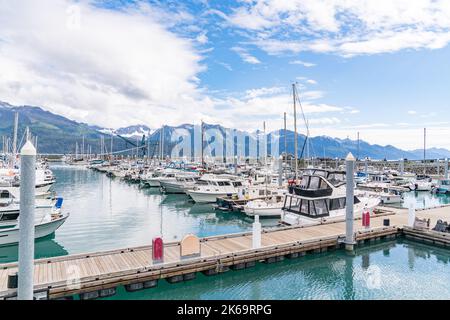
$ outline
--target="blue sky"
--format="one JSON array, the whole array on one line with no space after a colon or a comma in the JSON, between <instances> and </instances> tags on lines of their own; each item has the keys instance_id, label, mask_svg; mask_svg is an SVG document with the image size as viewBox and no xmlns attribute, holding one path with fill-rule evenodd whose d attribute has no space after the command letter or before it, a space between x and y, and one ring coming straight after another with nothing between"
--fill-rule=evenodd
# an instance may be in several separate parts
<instances>
[{"instance_id":1,"label":"blue sky","mask_svg":"<svg viewBox=\"0 0 450 320\"><path fill-rule=\"evenodd\" d=\"M430 146L450 148L450 62L450 4L446 1L361 0L299 1L295 0L187 1L77 1L65 0L43 1L39 6L29 1L19 0L10 5L0 4L0 47L0 100L16 104L42 105L47 109L75 119L107 127L117 127L140 123L156 128L164 123L172 125L203 120L248 130L261 129L265 120L269 129L280 129L284 112L288 112L288 126L292 129L291 83L298 83L300 95L313 135L356 138L358 131L367 142L394 145L409 149L421 148L423 127L428 127ZM299 130L304 133L304 122L299 120ZM24 26L16 21L27 21Z\"/></svg>"}]
</instances>

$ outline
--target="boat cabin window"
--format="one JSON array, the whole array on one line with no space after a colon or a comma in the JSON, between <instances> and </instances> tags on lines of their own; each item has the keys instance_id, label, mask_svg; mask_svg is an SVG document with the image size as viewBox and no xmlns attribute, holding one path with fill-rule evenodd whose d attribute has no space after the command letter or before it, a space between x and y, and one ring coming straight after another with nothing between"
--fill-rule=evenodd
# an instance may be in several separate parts
<instances>
[{"instance_id":1,"label":"boat cabin window","mask_svg":"<svg viewBox=\"0 0 450 320\"><path fill-rule=\"evenodd\" d=\"M229 186L231 185L230 182L226 181L219 181L216 183L220 186Z\"/></svg>"},{"instance_id":2,"label":"boat cabin window","mask_svg":"<svg viewBox=\"0 0 450 320\"><path fill-rule=\"evenodd\" d=\"M3 199L8 199L10 198L10 194L9 191L3 190L5 191L1 191L0 194L0 198Z\"/></svg>"},{"instance_id":3,"label":"boat cabin window","mask_svg":"<svg viewBox=\"0 0 450 320\"><path fill-rule=\"evenodd\" d=\"M450 185L450 181L448 180L443 180L441 183L441 185L445 186L449 186Z\"/></svg>"},{"instance_id":4,"label":"boat cabin window","mask_svg":"<svg viewBox=\"0 0 450 320\"><path fill-rule=\"evenodd\" d=\"M321 177L317 176L304 176L302 180L300 185L300 189L320 190L325 190L330 188L328 184Z\"/></svg>"},{"instance_id":5,"label":"boat cabin window","mask_svg":"<svg viewBox=\"0 0 450 320\"><path fill-rule=\"evenodd\" d=\"M238 181L234 182L232 182L233 186L236 187L242 187L242 182Z\"/></svg>"},{"instance_id":6,"label":"boat cabin window","mask_svg":"<svg viewBox=\"0 0 450 320\"><path fill-rule=\"evenodd\" d=\"M345 184L346 180L346 178L344 174L342 173L331 173L328 178L328 181L336 187L340 186L341 185Z\"/></svg>"},{"instance_id":7,"label":"boat cabin window","mask_svg":"<svg viewBox=\"0 0 450 320\"><path fill-rule=\"evenodd\" d=\"M289 195L285 197L284 210L305 216L314 217L314 218L328 216L330 211L344 209L346 205L346 199L345 197L333 199L323 199L311 200L293 196ZM355 196L354 203L356 204L361 201Z\"/></svg>"}]
</instances>

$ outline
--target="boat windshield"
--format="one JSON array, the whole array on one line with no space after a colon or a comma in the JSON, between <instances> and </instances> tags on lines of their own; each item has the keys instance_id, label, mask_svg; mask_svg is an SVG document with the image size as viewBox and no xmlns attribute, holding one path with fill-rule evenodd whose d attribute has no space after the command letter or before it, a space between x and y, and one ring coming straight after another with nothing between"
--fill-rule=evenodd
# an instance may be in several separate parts
<instances>
[{"instance_id":1,"label":"boat windshield","mask_svg":"<svg viewBox=\"0 0 450 320\"><path fill-rule=\"evenodd\" d=\"M346 198L344 197L337 198L317 199L307 199L296 196L290 195L286 195L285 200L284 206L283 210L287 211L304 216L307 216L315 218L328 216L331 211L344 209L346 206ZM360 203L360 200L355 196L354 202L355 204Z\"/></svg>"}]
</instances>

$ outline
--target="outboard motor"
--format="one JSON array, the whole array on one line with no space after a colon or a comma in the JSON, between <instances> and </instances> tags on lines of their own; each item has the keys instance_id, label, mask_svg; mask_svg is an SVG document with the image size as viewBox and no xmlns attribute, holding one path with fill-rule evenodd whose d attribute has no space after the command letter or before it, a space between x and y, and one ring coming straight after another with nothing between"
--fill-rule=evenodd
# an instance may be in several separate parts
<instances>
[{"instance_id":1,"label":"outboard motor","mask_svg":"<svg viewBox=\"0 0 450 320\"><path fill-rule=\"evenodd\" d=\"M57 209L61 209L63 203L63 199L62 197L58 197L57 199L56 197L56 201L55 208Z\"/></svg>"}]
</instances>

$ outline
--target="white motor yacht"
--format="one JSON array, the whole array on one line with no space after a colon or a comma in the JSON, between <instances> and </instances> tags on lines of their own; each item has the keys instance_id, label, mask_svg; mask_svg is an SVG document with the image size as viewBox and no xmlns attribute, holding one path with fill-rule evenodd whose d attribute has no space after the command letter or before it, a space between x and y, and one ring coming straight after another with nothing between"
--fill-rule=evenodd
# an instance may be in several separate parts
<instances>
[{"instance_id":1,"label":"white motor yacht","mask_svg":"<svg viewBox=\"0 0 450 320\"><path fill-rule=\"evenodd\" d=\"M309 225L320 224L323 220L336 219L345 217L346 209L346 191L345 172L335 172L331 171L325 172L321 169L320 172L311 172L304 175L300 185L292 188L290 193L285 196L284 202L283 213L281 217L281 223L289 225ZM354 204L354 208L355 216L366 208L371 211L380 204L380 196L369 196L365 197L355 195Z\"/></svg>"},{"instance_id":2,"label":"white motor yacht","mask_svg":"<svg viewBox=\"0 0 450 320\"><path fill-rule=\"evenodd\" d=\"M200 177L194 173L188 173L184 173L176 174L175 179L171 179L161 180L160 181L161 186L165 193L178 194L184 194L187 190L192 189Z\"/></svg>"},{"instance_id":3,"label":"white motor yacht","mask_svg":"<svg viewBox=\"0 0 450 320\"><path fill-rule=\"evenodd\" d=\"M243 209L245 213L249 216L253 216L257 215L261 217L280 217L283 211L282 211L284 204L284 196L273 196L265 199L259 199L251 201L244 205Z\"/></svg>"},{"instance_id":4,"label":"white motor yacht","mask_svg":"<svg viewBox=\"0 0 450 320\"><path fill-rule=\"evenodd\" d=\"M213 176L207 175L198 180L192 189L187 190L186 193L197 203L214 203L218 197L232 196L236 196L240 193L243 194L244 185L242 180L232 179L221 176Z\"/></svg>"}]
</instances>

